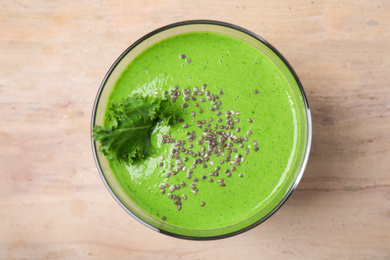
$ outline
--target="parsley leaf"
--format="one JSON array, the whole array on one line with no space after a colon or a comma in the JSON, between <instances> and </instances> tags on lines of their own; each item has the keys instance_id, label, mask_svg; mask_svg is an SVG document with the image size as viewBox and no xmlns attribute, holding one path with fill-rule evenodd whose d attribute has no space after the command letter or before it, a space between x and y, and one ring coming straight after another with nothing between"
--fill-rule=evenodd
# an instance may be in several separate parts
<instances>
[{"instance_id":1,"label":"parsley leaf","mask_svg":"<svg viewBox=\"0 0 390 260\"><path fill-rule=\"evenodd\" d=\"M168 100L163 100L155 98L135 96L127 98L118 103L112 103L107 115L112 122L112 126L107 128L100 126L95 126L93 130L93 139L100 142L100 150L108 159L128 163L132 163L134 159L141 159L151 155L154 149L151 143L151 134L158 121L164 125L172 124L175 120L175 116L171 109L171 105Z\"/></svg>"}]
</instances>

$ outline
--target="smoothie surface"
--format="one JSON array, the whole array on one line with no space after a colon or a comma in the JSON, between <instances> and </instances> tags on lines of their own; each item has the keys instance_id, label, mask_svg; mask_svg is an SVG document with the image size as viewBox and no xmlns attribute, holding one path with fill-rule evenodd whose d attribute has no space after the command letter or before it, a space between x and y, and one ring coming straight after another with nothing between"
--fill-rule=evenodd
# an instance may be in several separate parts
<instances>
[{"instance_id":1,"label":"smoothie surface","mask_svg":"<svg viewBox=\"0 0 390 260\"><path fill-rule=\"evenodd\" d=\"M172 91L180 91L172 105L184 121L170 126L157 125L152 134L152 144L157 149L153 155L130 165L110 161L110 166L125 193L142 209L156 219L163 219L165 223L190 229L215 229L239 223L256 214L273 201L278 193L289 179L296 155L300 123L298 119L296 102L288 83L280 71L271 60L256 48L240 40L223 34L199 32L178 35L159 42L146 50L134 59L123 72L112 91L108 102L118 102L129 96L137 95L165 97L166 91L171 95ZM207 152L209 147L205 140L205 129L210 129L244 139L236 143L234 138L226 141L227 146L220 146L209 155L207 161L195 162L206 156L180 152L181 149L195 153ZM228 116L235 123L233 129L220 129L229 122ZM179 149L179 159L170 157L173 149ZM103 125L109 126L110 122L107 116ZM170 134L174 142L165 142ZM176 141L186 141L177 146ZM208 99L207 90L213 99ZM189 92L189 100L184 99ZM201 121L201 128L196 122ZM229 161L225 160L230 153ZM202 88L205 83L208 87Z\"/></svg>"}]
</instances>

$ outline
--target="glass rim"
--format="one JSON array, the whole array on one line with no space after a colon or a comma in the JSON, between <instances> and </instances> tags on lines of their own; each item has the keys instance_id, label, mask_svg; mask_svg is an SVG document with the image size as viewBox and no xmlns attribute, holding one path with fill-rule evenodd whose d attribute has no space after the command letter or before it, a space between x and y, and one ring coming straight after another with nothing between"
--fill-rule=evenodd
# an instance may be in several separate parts
<instances>
[{"instance_id":1,"label":"glass rim","mask_svg":"<svg viewBox=\"0 0 390 260\"><path fill-rule=\"evenodd\" d=\"M297 75L287 60L279 51L262 37L242 27L229 23L213 20L188 20L170 24L154 30L140 38L128 47L113 63L103 79L98 90L94 103L91 118L91 141L94 160L102 180L108 190L117 203L130 215L139 222L153 230L172 237L190 240L214 240L226 238L243 233L259 225L271 217L274 213L280 209L282 205L286 202L298 185L306 168L311 148L312 134L312 128L311 113L306 94L300 81ZM213 25L230 28L241 32L250 36L259 41L271 50L282 62L287 68L296 82L301 94L306 111L307 127L307 142L303 159L299 172L291 187L281 201L265 216L256 222L244 228L226 234L206 237L198 236L190 236L173 233L159 228L147 222L130 210L115 193L108 182L100 164L99 159L97 155L98 151L96 144L92 136L92 131L95 125L96 114L101 95L108 79L116 67L129 52L145 40L159 33L176 27L188 25L198 25Z\"/></svg>"}]
</instances>

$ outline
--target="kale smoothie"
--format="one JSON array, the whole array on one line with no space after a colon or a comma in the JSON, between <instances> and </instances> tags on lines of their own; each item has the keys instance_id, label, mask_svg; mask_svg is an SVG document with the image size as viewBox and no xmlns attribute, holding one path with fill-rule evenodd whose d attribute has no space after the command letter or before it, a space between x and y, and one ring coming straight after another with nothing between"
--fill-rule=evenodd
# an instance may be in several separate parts
<instances>
[{"instance_id":1,"label":"kale smoothie","mask_svg":"<svg viewBox=\"0 0 390 260\"><path fill-rule=\"evenodd\" d=\"M175 116L174 123L166 124L156 119L156 125L150 129L150 144L143 146L143 150L153 149L140 159L127 162L109 161L110 167L126 195L141 209L152 217L170 225L191 229L217 229L239 223L253 216L272 203L273 207L282 200L276 197L290 179L296 159L299 146L301 124L295 97L287 80L278 67L264 54L256 48L245 42L227 35L209 32L193 32L176 35L163 40L146 49L129 64L118 79L109 97L106 114L103 126L108 128L116 125L109 112L113 104L122 109L121 101L127 100L129 108L134 105L132 98L141 97L137 102L152 103L154 99L164 100L170 114ZM163 105L155 103L156 112Z\"/></svg>"}]
</instances>

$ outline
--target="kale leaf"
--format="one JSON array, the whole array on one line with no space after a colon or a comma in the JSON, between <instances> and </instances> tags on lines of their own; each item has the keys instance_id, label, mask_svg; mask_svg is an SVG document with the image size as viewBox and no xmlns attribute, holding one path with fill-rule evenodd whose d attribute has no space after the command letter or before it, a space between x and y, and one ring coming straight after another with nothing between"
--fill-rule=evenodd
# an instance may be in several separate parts
<instances>
[{"instance_id":1,"label":"kale leaf","mask_svg":"<svg viewBox=\"0 0 390 260\"><path fill-rule=\"evenodd\" d=\"M93 139L100 142L100 150L108 159L127 163L131 163L136 159L141 159L151 155L154 150L151 141L151 134L158 122L164 125L175 123L175 116L171 108L171 103L167 100L162 100L157 98L136 96L127 98L118 103L112 103L108 112L108 118L112 121L112 126L107 128L100 126L95 126L93 130Z\"/></svg>"}]
</instances>

